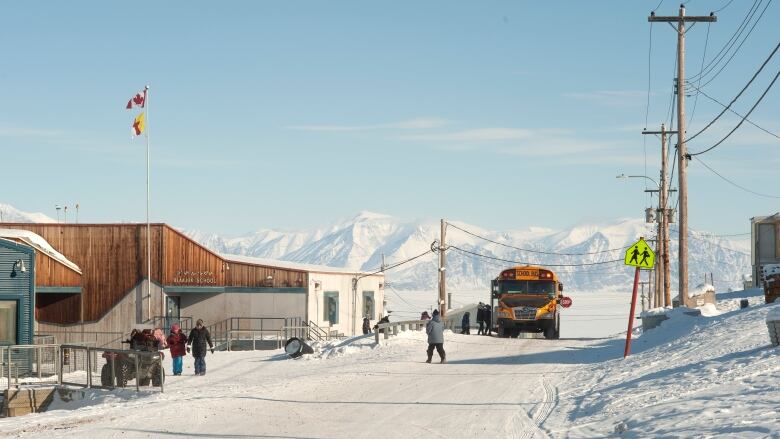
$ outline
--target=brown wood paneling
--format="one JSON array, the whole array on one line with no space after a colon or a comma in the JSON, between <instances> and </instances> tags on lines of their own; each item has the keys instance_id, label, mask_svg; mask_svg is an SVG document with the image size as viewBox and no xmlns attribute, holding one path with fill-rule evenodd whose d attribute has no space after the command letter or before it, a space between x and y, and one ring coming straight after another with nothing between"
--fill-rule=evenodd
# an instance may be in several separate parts
<instances>
[{"instance_id":1,"label":"brown wood paneling","mask_svg":"<svg viewBox=\"0 0 780 439\"><path fill-rule=\"evenodd\" d=\"M77 272L41 252L37 252L35 264L35 282L37 286L81 286L81 275Z\"/></svg>"},{"instance_id":2,"label":"brown wood paneling","mask_svg":"<svg viewBox=\"0 0 780 439\"><path fill-rule=\"evenodd\" d=\"M1 226L31 231L43 237L53 247L82 269L80 280L82 295L38 294L38 321L61 324L79 322L82 314L85 322L94 322L104 317L130 293L146 276L146 224L30 224L14 223ZM151 224L152 242L151 251L152 281L162 285L223 286L254 287L306 287L308 282L307 272L247 263L227 262L223 258L165 224ZM78 278L52 265L48 257L37 257L41 262L40 278L36 278L37 285L78 286ZM135 316L133 312L122 312L129 315L125 318L134 320ZM162 306L159 299L154 298L155 309ZM272 283L267 281L267 276L272 276Z\"/></svg>"},{"instance_id":3,"label":"brown wood paneling","mask_svg":"<svg viewBox=\"0 0 780 439\"><path fill-rule=\"evenodd\" d=\"M227 286L258 287L306 287L308 284L308 277L306 272L266 266L255 265L246 263L228 262L228 267ZM268 276L273 277L269 283Z\"/></svg>"}]
</instances>

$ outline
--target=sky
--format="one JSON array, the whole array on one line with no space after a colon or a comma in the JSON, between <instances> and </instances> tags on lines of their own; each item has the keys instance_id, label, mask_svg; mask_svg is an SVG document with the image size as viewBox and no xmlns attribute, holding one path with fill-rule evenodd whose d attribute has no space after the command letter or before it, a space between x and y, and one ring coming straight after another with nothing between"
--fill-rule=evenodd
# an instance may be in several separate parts
<instances>
[{"instance_id":1,"label":"sky","mask_svg":"<svg viewBox=\"0 0 780 439\"><path fill-rule=\"evenodd\" d=\"M129 98L149 84L148 131L151 153L151 220L184 228L236 235L263 228L294 230L316 227L369 210L408 220L446 218L500 231L538 226L560 229L582 222L642 216L645 208L657 202L643 191L655 185L645 178L615 179L618 174L647 176L659 181L660 139L639 133L670 122L669 105L675 66L676 34L668 24L648 24L647 15L677 15L679 3L654 0L637 2L405 1L122 2L4 2L0 16L0 148L3 185L0 202L56 217L55 205L79 205L80 222L144 222L146 201L146 138L131 138L130 126L136 112L124 109ZM689 163L689 223L692 228L723 234L748 232L750 217L780 212L780 153L780 86L771 89L748 119L768 132L746 123L718 147ZM686 77L694 79L704 65L706 74L697 84L707 95L728 104L780 42L780 6L768 2L689 0L686 15L707 15L718 8L716 24L697 23L686 35ZM780 70L780 55L775 55L732 109L744 116ZM723 107L693 92L686 101L689 135L703 128ZM741 120L728 112L687 146L694 153L715 144ZM718 56L753 8L755 12L736 43L719 63ZM702 162L738 186L724 181Z\"/></svg>"}]
</instances>

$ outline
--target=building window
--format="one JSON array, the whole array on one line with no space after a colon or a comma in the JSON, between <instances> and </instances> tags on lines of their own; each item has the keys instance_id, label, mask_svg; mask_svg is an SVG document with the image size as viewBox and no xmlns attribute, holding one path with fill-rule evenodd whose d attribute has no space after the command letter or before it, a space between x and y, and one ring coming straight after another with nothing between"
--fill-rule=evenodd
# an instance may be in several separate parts
<instances>
[{"instance_id":1,"label":"building window","mask_svg":"<svg viewBox=\"0 0 780 439\"><path fill-rule=\"evenodd\" d=\"M323 296L324 304L323 311L324 309L324 314L323 319L331 324L338 324L339 320L339 291L326 291Z\"/></svg>"},{"instance_id":2,"label":"building window","mask_svg":"<svg viewBox=\"0 0 780 439\"><path fill-rule=\"evenodd\" d=\"M759 261L766 260L770 261L776 258L776 243L775 224L758 224L758 257Z\"/></svg>"},{"instance_id":3,"label":"building window","mask_svg":"<svg viewBox=\"0 0 780 439\"><path fill-rule=\"evenodd\" d=\"M17 301L0 301L0 345L17 344Z\"/></svg>"},{"instance_id":4,"label":"building window","mask_svg":"<svg viewBox=\"0 0 780 439\"><path fill-rule=\"evenodd\" d=\"M373 320L375 315L375 310L374 291L363 291L362 295L363 297L363 317L367 317L371 320Z\"/></svg>"}]
</instances>

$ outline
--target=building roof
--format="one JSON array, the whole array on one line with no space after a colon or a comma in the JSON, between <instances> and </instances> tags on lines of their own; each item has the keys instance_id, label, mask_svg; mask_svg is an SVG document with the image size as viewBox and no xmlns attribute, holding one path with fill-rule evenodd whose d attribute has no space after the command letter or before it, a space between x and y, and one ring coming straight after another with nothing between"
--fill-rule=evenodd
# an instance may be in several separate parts
<instances>
[{"instance_id":1,"label":"building roof","mask_svg":"<svg viewBox=\"0 0 780 439\"><path fill-rule=\"evenodd\" d=\"M20 241L30 246L82 275L81 269L76 264L69 260L63 255L54 249L44 238L39 235L29 231L20 229L16 229L0 228L0 237Z\"/></svg>"},{"instance_id":2,"label":"building roof","mask_svg":"<svg viewBox=\"0 0 780 439\"><path fill-rule=\"evenodd\" d=\"M240 255L220 253L220 257L231 262L243 263L295 270L305 271L315 273L319 273L373 275L381 276L381 273L370 273L364 272L358 269L351 269L347 267L334 267L293 262L254 257Z\"/></svg>"}]
</instances>

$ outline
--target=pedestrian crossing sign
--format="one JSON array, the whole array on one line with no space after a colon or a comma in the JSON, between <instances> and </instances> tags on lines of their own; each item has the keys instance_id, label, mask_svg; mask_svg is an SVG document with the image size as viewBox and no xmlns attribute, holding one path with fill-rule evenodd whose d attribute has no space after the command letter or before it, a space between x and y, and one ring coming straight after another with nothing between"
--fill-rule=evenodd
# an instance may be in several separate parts
<instances>
[{"instance_id":1,"label":"pedestrian crossing sign","mask_svg":"<svg viewBox=\"0 0 780 439\"><path fill-rule=\"evenodd\" d=\"M625 260L624 258L625 265L634 266L643 269L652 269L654 266L655 258L655 254L642 237L636 243L629 247L625 254Z\"/></svg>"}]
</instances>

